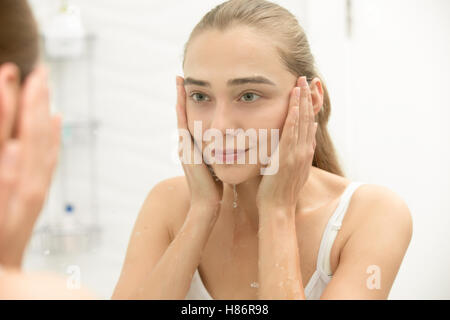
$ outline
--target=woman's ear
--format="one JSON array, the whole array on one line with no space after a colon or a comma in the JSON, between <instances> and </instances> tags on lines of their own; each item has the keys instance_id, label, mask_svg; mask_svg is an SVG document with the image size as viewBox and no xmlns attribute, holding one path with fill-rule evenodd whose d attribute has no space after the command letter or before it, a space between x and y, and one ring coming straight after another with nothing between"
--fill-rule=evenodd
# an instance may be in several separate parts
<instances>
[{"instance_id":1,"label":"woman's ear","mask_svg":"<svg viewBox=\"0 0 450 320\"><path fill-rule=\"evenodd\" d=\"M323 94L324 96L321 80L317 77L315 77L310 83L310 88L313 106L314 114L316 115L321 109L323 105Z\"/></svg>"},{"instance_id":2,"label":"woman's ear","mask_svg":"<svg viewBox=\"0 0 450 320\"><path fill-rule=\"evenodd\" d=\"M18 107L20 88L20 72L18 67L12 63L5 63L0 66L0 149L6 140L11 138L11 136L16 125L16 120L18 111Z\"/></svg>"}]
</instances>

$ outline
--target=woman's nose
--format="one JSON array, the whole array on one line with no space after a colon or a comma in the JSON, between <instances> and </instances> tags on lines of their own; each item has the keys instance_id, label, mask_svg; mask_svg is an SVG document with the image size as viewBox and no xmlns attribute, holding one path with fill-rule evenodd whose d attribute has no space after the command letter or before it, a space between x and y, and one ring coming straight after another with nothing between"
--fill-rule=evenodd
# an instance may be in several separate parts
<instances>
[{"instance_id":1,"label":"woman's nose","mask_svg":"<svg viewBox=\"0 0 450 320\"><path fill-rule=\"evenodd\" d=\"M226 133L226 129L237 129L238 121L236 118L231 106L227 103L219 102L216 106L214 111L213 116L210 127L219 130L224 136Z\"/></svg>"}]
</instances>

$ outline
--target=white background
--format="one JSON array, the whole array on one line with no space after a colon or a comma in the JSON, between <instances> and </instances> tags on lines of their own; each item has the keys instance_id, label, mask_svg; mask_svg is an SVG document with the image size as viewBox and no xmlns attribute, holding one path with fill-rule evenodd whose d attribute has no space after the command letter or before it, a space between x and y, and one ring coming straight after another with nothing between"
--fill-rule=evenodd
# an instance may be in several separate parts
<instances>
[{"instance_id":1,"label":"white background","mask_svg":"<svg viewBox=\"0 0 450 320\"><path fill-rule=\"evenodd\" d=\"M275 1L295 14L306 31L319 67L330 91L332 111L329 127L346 174L352 179L387 186L400 195L407 203L412 213L414 226L413 237L390 294L389 299L450 299L450 293L450 196L450 174L448 164L450 160L449 126L450 116L450 2L446 0L352 0L352 37L346 33L346 0L286 0ZM103 298L109 298L118 278L133 225L143 200L151 188L161 179L183 174L182 169L171 157L176 147L175 74L181 74L182 49L192 28L206 12L221 1L73 0L72 4L80 6L86 28L97 36L93 65L95 113L103 124L98 134L99 142L98 150L100 217L104 235L101 247L93 254L71 257L69 262L52 254L27 253L25 263L27 270L51 269L64 275L67 263L81 265L81 280ZM53 14L59 2L55 0L32 0L31 4L41 24Z\"/></svg>"}]
</instances>

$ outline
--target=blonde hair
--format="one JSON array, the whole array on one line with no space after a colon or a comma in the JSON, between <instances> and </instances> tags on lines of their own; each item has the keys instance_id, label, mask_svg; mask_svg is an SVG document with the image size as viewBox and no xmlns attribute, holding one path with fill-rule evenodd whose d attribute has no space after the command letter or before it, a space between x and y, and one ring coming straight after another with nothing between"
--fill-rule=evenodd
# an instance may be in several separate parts
<instances>
[{"instance_id":1,"label":"blonde hair","mask_svg":"<svg viewBox=\"0 0 450 320\"><path fill-rule=\"evenodd\" d=\"M315 115L315 120L318 124L316 136L316 147L313 162L313 166L344 177L344 175L339 163L333 143L327 129L327 125L331 111L329 94L322 77L316 67L305 32L298 22L294 15L284 8L271 2L263 0L231 0L223 3L210 10L193 29L184 48L183 66L189 44L193 38L202 32L209 29L215 29L222 31L237 25L249 26L260 32L265 31L275 39L279 45L277 49L281 59L287 69L297 77L306 76L309 80L318 77L321 81L324 93L322 109Z\"/></svg>"}]
</instances>

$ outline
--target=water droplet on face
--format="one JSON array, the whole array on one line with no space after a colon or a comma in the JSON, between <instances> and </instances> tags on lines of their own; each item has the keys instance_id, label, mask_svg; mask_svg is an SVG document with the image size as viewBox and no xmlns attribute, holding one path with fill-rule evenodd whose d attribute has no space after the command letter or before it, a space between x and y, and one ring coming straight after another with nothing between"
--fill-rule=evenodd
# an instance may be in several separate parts
<instances>
[{"instance_id":1,"label":"water droplet on face","mask_svg":"<svg viewBox=\"0 0 450 320\"><path fill-rule=\"evenodd\" d=\"M169 186L168 189L169 190L174 190L174 187L173 186Z\"/></svg>"},{"instance_id":2,"label":"water droplet on face","mask_svg":"<svg viewBox=\"0 0 450 320\"><path fill-rule=\"evenodd\" d=\"M259 288L259 283L257 282L253 282L249 285L253 288Z\"/></svg>"}]
</instances>

